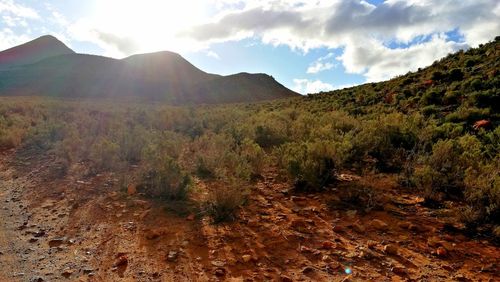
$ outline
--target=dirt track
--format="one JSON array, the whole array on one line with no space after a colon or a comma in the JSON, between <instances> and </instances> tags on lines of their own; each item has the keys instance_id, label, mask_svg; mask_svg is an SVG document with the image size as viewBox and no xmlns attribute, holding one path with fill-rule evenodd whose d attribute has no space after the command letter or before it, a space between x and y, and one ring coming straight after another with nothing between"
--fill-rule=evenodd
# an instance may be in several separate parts
<instances>
[{"instance_id":1,"label":"dirt track","mask_svg":"<svg viewBox=\"0 0 500 282\"><path fill-rule=\"evenodd\" d=\"M442 214L448 210L432 210L422 207L418 197L409 193L401 193L394 180L387 176L365 179L363 183L377 190L381 207L367 212L336 204L350 183L341 184L326 193L308 195L291 193L288 184L277 181L275 173L270 171L254 186L248 205L243 208L236 222L218 226L210 224L208 218L191 218L189 207L169 207L177 213L165 212L165 205L149 202L136 195L132 196L113 190L113 175L102 175L87 179L69 177L48 182L47 174L51 165L50 159L35 160L29 157L15 161L12 152L3 155L0 164L0 219L0 281L371 281L498 281L499 273L500 249L487 241L470 239L461 234L445 231Z\"/></svg>"}]
</instances>

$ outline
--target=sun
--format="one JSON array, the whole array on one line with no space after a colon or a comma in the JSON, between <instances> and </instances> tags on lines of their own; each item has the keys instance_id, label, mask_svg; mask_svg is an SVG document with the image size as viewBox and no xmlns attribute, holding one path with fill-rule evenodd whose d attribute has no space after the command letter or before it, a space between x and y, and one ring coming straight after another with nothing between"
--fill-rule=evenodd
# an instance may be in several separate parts
<instances>
[{"instance_id":1,"label":"sun","mask_svg":"<svg viewBox=\"0 0 500 282\"><path fill-rule=\"evenodd\" d=\"M206 6L199 4L205 1L170 1L148 0L136 1L138 0L109 0L107 1L96 1L94 8L94 23L96 23L96 28L100 31L133 41L138 52L146 52L177 48L180 43L179 33L191 26L202 23L205 17Z\"/></svg>"}]
</instances>

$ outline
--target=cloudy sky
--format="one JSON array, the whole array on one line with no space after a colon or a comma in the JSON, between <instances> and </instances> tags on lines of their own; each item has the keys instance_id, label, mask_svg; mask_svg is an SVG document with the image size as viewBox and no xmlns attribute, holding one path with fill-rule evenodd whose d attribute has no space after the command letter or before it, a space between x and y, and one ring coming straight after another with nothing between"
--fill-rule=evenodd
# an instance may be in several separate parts
<instances>
[{"instance_id":1,"label":"cloudy sky","mask_svg":"<svg viewBox=\"0 0 500 282\"><path fill-rule=\"evenodd\" d=\"M132 54L166 50L177 52L205 71L222 74L230 74L244 71L268 73L288 87L302 93L311 93L374 81L384 80L430 64L435 60L457 50L476 46L491 40L500 33L500 1L496 0L302 0L191 0L174 1L154 0L55 0L51 1L35 0L0 0L0 49L2 50L46 34L53 34L77 52L122 58Z\"/></svg>"}]
</instances>

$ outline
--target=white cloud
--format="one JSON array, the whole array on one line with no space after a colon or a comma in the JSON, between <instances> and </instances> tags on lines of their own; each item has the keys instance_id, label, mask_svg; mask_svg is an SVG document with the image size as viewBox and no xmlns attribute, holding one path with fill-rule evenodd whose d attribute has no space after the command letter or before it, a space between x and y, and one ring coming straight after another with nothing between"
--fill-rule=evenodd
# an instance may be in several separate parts
<instances>
[{"instance_id":1,"label":"white cloud","mask_svg":"<svg viewBox=\"0 0 500 282\"><path fill-rule=\"evenodd\" d=\"M220 56L215 52L211 50L208 50L205 52L207 56L218 60L220 59Z\"/></svg>"},{"instance_id":2,"label":"white cloud","mask_svg":"<svg viewBox=\"0 0 500 282\"><path fill-rule=\"evenodd\" d=\"M419 67L429 65L438 58L444 57L448 54L467 47L466 44L449 41L442 35L435 35L430 41L416 45L411 46L407 48L391 49L374 40L368 40L364 42L363 46L356 46L353 44L348 44L344 52L338 59L342 61L346 71L350 73L363 74L366 78L368 82L380 81L404 73L417 70Z\"/></svg>"},{"instance_id":3,"label":"white cloud","mask_svg":"<svg viewBox=\"0 0 500 282\"><path fill-rule=\"evenodd\" d=\"M360 0L311 1L289 0L274 0L262 1L252 0L228 12L224 12L204 24L186 29L183 35L203 43L224 42L249 37L260 38L264 44L283 45L306 52L311 49L323 47L332 48L343 48L344 52L339 58L348 71L364 75L369 80L377 80L386 79L426 65L450 52L492 40L500 30L500 3L496 0L465 0L461 1L445 0L388 0L376 6ZM447 41L443 33L456 30L464 36L465 44ZM307 72L312 74L331 67L323 62L311 65ZM411 44L406 48L388 48L388 43ZM434 36L428 42L415 40L420 37Z\"/></svg>"},{"instance_id":4,"label":"white cloud","mask_svg":"<svg viewBox=\"0 0 500 282\"><path fill-rule=\"evenodd\" d=\"M16 35L11 29L7 28L4 28L0 30L0 50L4 50L28 41L30 39L28 36L24 35Z\"/></svg>"},{"instance_id":5,"label":"white cloud","mask_svg":"<svg viewBox=\"0 0 500 282\"><path fill-rule=\"evenodd\" d=\"M319 80L297 79L293 79L294 85L292 89L296 92L303 94L313 93L317 93L323 91L329 91L334 89L336 88L332 85L328 83L323 82Z\"/></svg>"},{"instance_id":6,"label":"white cloud","mask_svg":"<svg viewBox=\"0 0 500 282\"><path fill-rule=\"evenodd\" d=\"M319 58L308 67L307 72L309 74L316 74L323 71L332 69L333 68L337 66L335 63L330 62L330 61L333 57L333 53L330 53L325 56Z\"/></svg>"},{"instance_id":7,"label":"white cloud","mask_svg":"<svg viewBox=\"0 0 500 282\"><path fill-rule=\"evenodd\" d=\"M17 18L25 18L36 19L40 18L40 17L36 11L32 9L21 4L16 3L12 0L0 0L0 14L9 14Z\"/></svg>"}]
</instances>

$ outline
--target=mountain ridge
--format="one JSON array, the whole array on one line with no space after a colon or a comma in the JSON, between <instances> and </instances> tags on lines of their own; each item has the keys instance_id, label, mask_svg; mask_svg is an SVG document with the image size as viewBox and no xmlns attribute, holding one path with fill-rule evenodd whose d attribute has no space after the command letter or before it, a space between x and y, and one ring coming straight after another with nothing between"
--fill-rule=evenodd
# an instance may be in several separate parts
<instances>
[{"instance_id":1,"label":"mountain ridge","mask_svg":"<svg viewBox=\"0 0 500 282\"><path fill-rule=\"evenodd\" d=\"M101 56L76 53L52 36L45 36L1 52L0 58L8 58L10 53L25 54L26 45L32 54L28 59L18 55L16 60L5 61L0 70L0 96L18 96L35 95L80 98L130 98L148 101L159 101L175 104L202 104L252 102L298 96L299 95L276 81L270 76L260 74L234 75L224 76L208 73L198 68L177 53L166 51L133 55L122 59L117 59ZM36 46L59 46L55 52L47 53L44 48L36 54ZM232 86L225 90L226 85Z\"/></svg>"}]
</instances>

